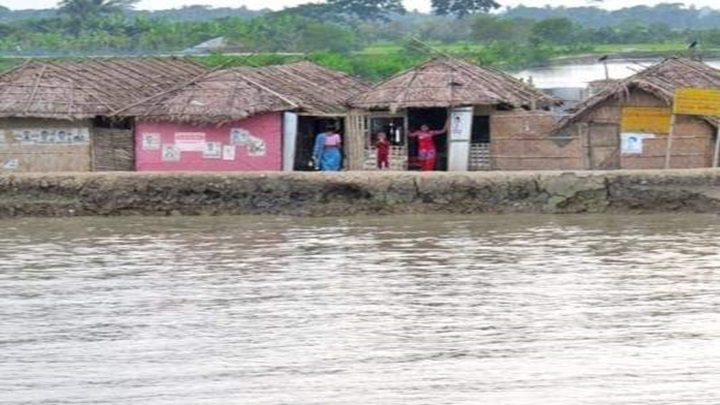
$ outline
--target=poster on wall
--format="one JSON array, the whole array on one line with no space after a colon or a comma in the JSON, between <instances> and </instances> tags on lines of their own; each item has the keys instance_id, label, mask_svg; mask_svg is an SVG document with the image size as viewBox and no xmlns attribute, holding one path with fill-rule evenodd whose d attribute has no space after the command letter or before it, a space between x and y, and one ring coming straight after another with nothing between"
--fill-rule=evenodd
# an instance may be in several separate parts
<instances>
[{"instance_id":1,"label":"poster on wall","mask_svg":"<svg viewBox=\"0 0 720 405\"><path fill-rule=\"evenodd\" d=\"M223 145L222 159L228 161L234 161L236 156L236 146L232 145Z\"/></svg>"},{"instance_id":2,"label":"poster on wall","mask_svg":"<svg viewBox=\"0 0 720 405\"><path fill-rule=\"evenodd\" d=\"M639 133L625 132L621 134L621 154L643 154L643 143L644 139L651 139L655 138L655 134Z\"/></svg>"},{"instance_id":3,"label":"poster on wall","mask_svg":"<svg viewBox=\"0 0 720 405\"><path fill-rule=\"evenodd\" d=\"M466 108L458 108L452 109L450 126L451 134L451 139L457 141L469 141L471 136L473 115L473 109L471 106Z\"/></svg>"},{"instance_id":4,"label":"poster on wall","mask_svg":"<svg viewBox=\"0 0 720 405\"><path fill-rule=\"evenodd\" d=\"M232 128L230 135L230 144L238 146L245 146L247 150L247 154L254 157L259 156L266 156L266 145L263 139L251 135L251 134L248 130L241 128Z\"/></svg>"},{"instance_id":5,"label":"poster on wall","mask_svg":"<svg viewBox=\"0 0 720 405\"><path fill-rule=\"evenodd\" d=\"M24 128L15 130L14 129L13 134L15 141L23 145L87 145L89 142L89 130L86 128Z\"/></svg>"},{"instance_id":6,"label":"poster on wall","mask_svg":"<svg viewBox=\"0 0 720 405\"><path fill-rule=\"evenodd\" d=\"M181 152L176 145L172 144L166 144L162 146L162 161L167 162L175 162L180 161Z\"/></svg>"},{"instance_id":7,"label":"poster on wall","mask_svg":"<svg viewBox=\"0 0 720 405\"><path fill-rule=\"evenodd\" d=\"M161 146L161 135L158 133L142 133L142 150L160 150Z\"/></svg>"},{"instance_id":8,"label":"poster on wall","mask_svg":"<svg viewBox=\"0 0 720 405\"><path fill-rule=\"evenodd\" d=\"M203 152L203 158L208 159L220 159L222 154L222 146L220 142L206 142L204 151Z\"/></svg>"},{"instance_id":9,"label":"poster on wall","mask_svg":"<svg viewBox=\"0 0 720 405\"><path fill-rule=\"evenodd\" d=\"M174 137L175 141L175 145L179 151L192 152L205 152L206 134L204 133L175 133Z\"/></svg>"}]
</instances>

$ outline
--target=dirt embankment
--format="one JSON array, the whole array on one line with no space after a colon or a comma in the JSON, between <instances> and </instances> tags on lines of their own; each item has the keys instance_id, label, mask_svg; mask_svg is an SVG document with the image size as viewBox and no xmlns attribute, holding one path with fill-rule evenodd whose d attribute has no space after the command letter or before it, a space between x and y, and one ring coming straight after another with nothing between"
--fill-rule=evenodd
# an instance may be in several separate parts
<instances>
[{"instance_id":1,"label":"dirt embankment","mask_svg":"<svg viewBox=\"0 0 720 405\"><path fill-rule=\"evenodd\" d=\"M37 174L0 176L0 217L40 216L45 217L101 215L233 215L259 214L305 216L339 216L367 214L452 213L456 214L537 212L558 213L633 212L720 212L720 170L688 170L682 171L500 173L502 172L472 173L357 172L335 173L234 173L230 174L184 173L162 174L140 173Z\"/></svg>"}]
</instances>

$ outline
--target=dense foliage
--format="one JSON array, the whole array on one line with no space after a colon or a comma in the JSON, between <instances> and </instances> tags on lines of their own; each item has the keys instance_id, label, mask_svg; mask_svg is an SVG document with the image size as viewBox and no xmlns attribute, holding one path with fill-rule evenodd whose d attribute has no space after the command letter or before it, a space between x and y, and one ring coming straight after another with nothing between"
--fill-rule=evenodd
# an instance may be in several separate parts
<instances>
[{"instance_id":1,"label":"dense foliage","mask_svg":"<svg viewBox=\"0 0 720 405\"><path fill-rule=\"evenodd\" d=\"M517 67L543 64L558 56L646 49L655 51L688 52L686 44L698 39L700 45L695 52L705 52L720 45L720 12L707 9L684 8L676 4L631 8L610 12L588 7L574 8L542 8L514 7L497 14L484 13L497 5L493 0L432 0L437 16L403 11L400 0L330 0L326 3L307 4L277 12L236 9L216 9L200 6L154 12L132 11L133 0L62 0L57 10L13 11L0 7L0 54L29 56L42 55L60 56L134 54L164 54L179 53L205 41L223 36L225 48L216 51L237 56L214 55L203 60L216 66L234 58L235 63L266 64L290 59L309 58L323 64L375 79L387 76L420 61L428 56L428 44L440 51L456 54L483 63ZM679 28L677 24L686 24L697 28ZM613 24L600 24L601 16Z\"/></svg>"}]
</instances>

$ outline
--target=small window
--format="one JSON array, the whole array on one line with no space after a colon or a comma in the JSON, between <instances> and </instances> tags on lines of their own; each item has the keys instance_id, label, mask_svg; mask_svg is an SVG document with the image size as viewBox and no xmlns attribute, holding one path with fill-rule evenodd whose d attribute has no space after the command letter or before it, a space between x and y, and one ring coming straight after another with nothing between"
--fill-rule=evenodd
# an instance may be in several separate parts
<instances>
[{"instance_id":1,"label":"small window","mask_svg":"<svg viewBox=\"0 0 720 405\"><path fill-rule=\"evenodd\" d=\"M490 143L490 116L474 116L473 118L472 135L471 142L475 144L482 143Z\"/></svg>"},{"instance_id":2,"label":"small window","mask_svg":"<svg viewBox=\"0 0 720 405\"><path fill-rule=\"evenodd\" d=\"M381 132L385 132L391 144L397 146L404 146L406 141L404 123L404 118L400 117L370 117L369 134L369 143L371 144L375 141L377 133Z\"/></svg>"}]
</instances>

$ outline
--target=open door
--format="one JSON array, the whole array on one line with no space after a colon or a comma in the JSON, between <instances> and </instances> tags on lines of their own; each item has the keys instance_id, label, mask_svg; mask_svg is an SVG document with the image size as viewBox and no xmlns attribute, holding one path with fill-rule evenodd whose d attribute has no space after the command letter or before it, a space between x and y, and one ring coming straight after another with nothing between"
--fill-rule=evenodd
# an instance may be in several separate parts
<instances>
[{"instance_id":1,"label":"open door","mask_svg":"<svg viewBox=\"0 0 720 405\"><path fill-rule=\"evenodd\" d=\"M448 137L448 171L467 171L469 167L470 147L472 133L473 115L473 107L452 108L450 115L451 119Z\"/></svg>"},{"instance_id":2,"label":"open door","mask_svg":"<svg viewBox=\"0 0 720 405\"><path fill-rule=\"evenodd\" d=\"M409 132L417 131L423 125L427 125L430 129L435 130L442 129L445 125L449 112L447 108L410 108L407 112ZM448 134L443 134L435 137L434 141L437 153L436 164L434 170L444 171L447 170L448 156ZM408 165L410 170L419 170L419 165L417 162L417 140L410 138L408 144L409 161Z\"/></svg>"}]
</instances>

